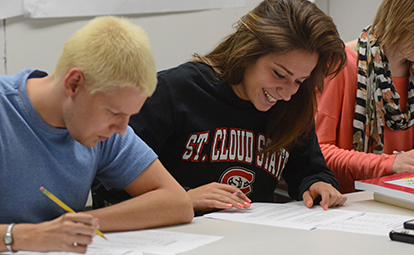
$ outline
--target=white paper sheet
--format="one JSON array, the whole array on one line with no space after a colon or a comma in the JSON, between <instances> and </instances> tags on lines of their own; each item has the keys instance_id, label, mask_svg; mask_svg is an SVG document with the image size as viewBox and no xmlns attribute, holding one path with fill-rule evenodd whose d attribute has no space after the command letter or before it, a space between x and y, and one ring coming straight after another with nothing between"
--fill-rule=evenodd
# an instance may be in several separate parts
<instances>
[{"instance_id":1,"label":"white paper sheet","mask_svg":"<svg viewBox=\"0 0 414 255\"><path fill-rule=\"evenodd\" d=\"M165 12L170 12L187 11L223 8L242 7L246 5L246 0L121 0L113 1L91 0L33 0L24 0L24 11L25 15L34 18L66 17L77 16L115 15L124 14L154 13Z\"/></svg>"},{"instance_id":2,"label":"white paper sheet","mask_svg":"<svg viewBox=\"0 0 414 255\"><path fill-rule=\"evenodd\" d=\"M101 238L98 239L95 237L93 245L95 247L103 248L107 247L112 249L115 248L126 249L156 254L170 255L184 252L212 242L217 241L223 238L222 236L217 236L193 234L176 232L155 230L142 230L138 231L135 231L105 234L108 240L107 241Z\"/></svg>"},{"instance_id":3,"label":"white paper sheet","mask_svg":"<svg viewBox=\"0 0 414 255\"><path fill-rule=\"evenodd\" d=\"M335 208L331 208L325 211L320 207L309 208L304 205L294 204L260 203L252 203L251 208L242 210L232 209L212 213L204 215L204 217L216 219L273 226L284 227L308 230L317 229L326 229L366 234L381 235L387 236L391 230L402 226L404 221L414 218L411 216L393 215L387 214L369 213L357 211L352 211Z\"/></svg>"},{"instance_id":4,"label":"white paper sheet","mask_svg":"<svg viewBox=\"0 0 414 255\"><path fill-rule=\"evenodd\" d=\"M390 231L394 229L403 227L403 222L414 218L412 216L394 215L390 214L368 213L362 213L357 217L351 218L346 220L333 222L329 224L317 227L318 229L322 229L342 231L347 232L367 234L384 236L388 236Z\"/></svg>"},{"instance_id":5,"label":"white paper sheet","mask_svg":"<svg viewBox=\"0 0 414 255\"><path fill-rule=\"evenodd\" d=\"M204 217L225 220L273 226L294 228L308 230L314 229L317 225L326 224L340 220L344 220L353 217L357 216L360 212L349 211L332 209L325 211L320 207L307 208L307 207L295 204L260 203L252 203L251 209L244 209L240 210L236 209L231 209L212 213L203 215Z\"/></svg>"},{"instance_id":6,"label":"white paper sheet","mask_svg":"<svg viewBox=\"0 0 414 255\"><path fill-rule=\"evenodd\" d=\"M143 251L133 251L126 249L110 249L106 248L104 249L93 247L88 247L88 249L85 255L143 255ZM34 252L24 251L20 251L16 254L23 255L79 255L79 253L65 252ZM4 255L14 255L17 253L6 252L0 254Z\"/></svg>"},{"instance_id":7,"label":"white paper sheet","mask_svg":"<svg viewBox=\"0 0 414 255\"><path fill-rule=\"evenodd\" d=\"M167 231L153 230L138 230L140 231L135 231L111 233L105 233L106 240L98 236L94 237L93 243L88 248L86 255L142 255L144 252L153 254L168 255L173 255L191 250L203 245L222 239L222 236L217 236L193 234ZM75 255L79 253L55 252L44 253L36 252L19 252L18 255ZM3 253L8 255L13 253Z\"/></svg>"}]
</instances>

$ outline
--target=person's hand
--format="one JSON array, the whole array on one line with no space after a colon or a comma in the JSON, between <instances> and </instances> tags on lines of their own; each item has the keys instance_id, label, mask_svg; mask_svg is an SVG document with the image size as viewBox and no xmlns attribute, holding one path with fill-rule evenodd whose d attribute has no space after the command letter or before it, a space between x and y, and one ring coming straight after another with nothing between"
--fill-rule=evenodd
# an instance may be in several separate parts
<instances>
[{"instance_id":1,"label":"person's hand","mask_svg":"<svg viewBox=\"0 0 414 255\"><path fill-rule=\"evenodd\" d=\"M392 169L394 173L413 172L414 172L414 150L411 150L406 152L398 154L395 158Z\"/></svg>"},{"instance_id":2,"label":"person's hand","mask_svg":"<svg viewBox=\"0 0 414 255\"><path fill-rule=\"evenodd\" d=\"M314 200L320 196L321 196L321 200L319 204L321 205L324 210L326 210L330 207L338 206L342 205L346 202L347 198L346 196L342 194L337 190L330 184L323 182L317 182L312 184L308 190L303 193L303 201L309 208L313 206Z\"/></svg>"},{"instance_id":3,"label":"person's hand","mask_svg":"<svg viewBox=\"0 0 414 255\"><path fill-rule=\"evenodd\" d=\"M225 184L215 183L210 183L200 187L193 189L187 191L193 203L194 211L209 211L215 209L227 209L233 207L238 208L236 209L249 208L250 206L251 200L242 192L234 186Z\"/></svg>"},{"instance_id":4,"label":"person's hand","mask_svg":"<svg viewBox=\"0 0 414 255\"><path fill-rule=\"evenodd\" d=\"M87 249L87 245L91 244L92 240L96 233L95 230L99 228L98 219L94 218L90 215L85 213L67 213L51 221L44 222L37 224L16 224L13 230L14 240L12 248L17 251L22 250L47 252L45 251L61 251L81 253L85 253Z\"/></svg>"}]
</instances>

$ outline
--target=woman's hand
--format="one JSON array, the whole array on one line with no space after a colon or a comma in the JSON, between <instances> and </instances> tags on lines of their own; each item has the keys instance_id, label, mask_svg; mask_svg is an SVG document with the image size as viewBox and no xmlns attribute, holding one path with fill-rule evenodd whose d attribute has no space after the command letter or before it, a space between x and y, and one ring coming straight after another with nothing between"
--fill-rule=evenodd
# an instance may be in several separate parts
<instances>
[{"instance_id":1,"label":"woman's hand","mask_svg":"<svg viewBox=\"0 0 414 255\"><path fill-rule=\"evenodd\" d=\"M240 190L234 186L230 185L213 182L197 188L191 189L187 191L193 203L194 211L209 211L215 209L227 209L233 207L238 208L236 209L249 208L250 206L251 200Z\"/></svg>"},{"instance_id":2,"label":"woman's hand","mask_svg":"<svg viewBox=\"0 0 414 255\"><path fill-rule=\"evenodd\" d=\"M395 157L392 169L394 173L413 172L414 172L414 150L411 150L406 152L400 153Z\"/></svg>"},{"instance_id":3,"label":"woman's hand","mask_svg":"<svg viewBox=\"0 0 414 255\"><path fill-rule=\"evenodd\" d=\"M54 220L37 224L16 224L13 229L13 233L14 239L12 248L17 251L21 250L46 252L47 251L61 251L81 253L85 253L87 249L87 245L91 244L92 240L96 233L95 230L99 228L98 219L94 218L90 215L85 213L67 213Z\"/></svg>"},{"instance_id":4,"label":"woman's hand","mask_svg":"<svg viewBox=\"0 0 414 255\"><path fill-rule=\"evenodd\" d=\"M309 208L313 206L314 200L320 196L321 196L321 202L319 203L325 211L330 207L338 206L342 205L346 202L347 198L346 196L342 194L337 190L330 184L323 182L317 182L312 184L308 190L303 193L303 201Z\"/></svg>"}]
</instances>

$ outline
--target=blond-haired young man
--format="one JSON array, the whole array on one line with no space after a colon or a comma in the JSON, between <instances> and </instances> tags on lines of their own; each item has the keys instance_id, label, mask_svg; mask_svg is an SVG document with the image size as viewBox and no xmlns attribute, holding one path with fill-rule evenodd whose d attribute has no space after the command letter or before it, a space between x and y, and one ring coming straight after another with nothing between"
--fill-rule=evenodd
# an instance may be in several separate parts
<instances>
[{"instance_id":1,"label":"blond-haired young man","mask_svg":"<svg viewBox=\"0 0 414 255\"><path fill-rule=\"evenodd\" d=\"M156 75L153 57L148 38L142 29L123 18L108 16L95 18L77 32L66 42L54 72L49 75L36 69L26 69L13 76L0 76L0 155L0 237L12 235L12 243L9 237L0 242L0 252L8 250L57 251L86 252L87 245L91 243L96 229L103 231L115 231L139 229L174 224L190 222L193 216L192 204L186 193L161 164L156 155L128 126L129 117L138 112L148 96L152 94L156 85ZM94 178L98 179L108 188L124 188L133 198L119 204L82 213ZM44 186L77 212L67 214L39 191L39 186Z\"/></svg>"}]
</instances>

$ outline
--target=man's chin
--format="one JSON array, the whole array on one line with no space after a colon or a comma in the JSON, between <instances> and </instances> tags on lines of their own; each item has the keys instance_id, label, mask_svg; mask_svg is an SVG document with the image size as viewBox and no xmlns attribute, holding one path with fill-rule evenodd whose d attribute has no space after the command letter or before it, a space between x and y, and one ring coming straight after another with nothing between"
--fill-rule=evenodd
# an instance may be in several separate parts
<instances>
[{"instance_id":1,"label":"man's chin","mask_svg":"<svg viewBox=\"0 0 414 255\"><path fill-rule=\"evenodd\" d=\"M95 140L97 141L77 141L80 143L84 146L90 148L95 147L99 141L100 140Z\"/></svg>"}]
</instances>

